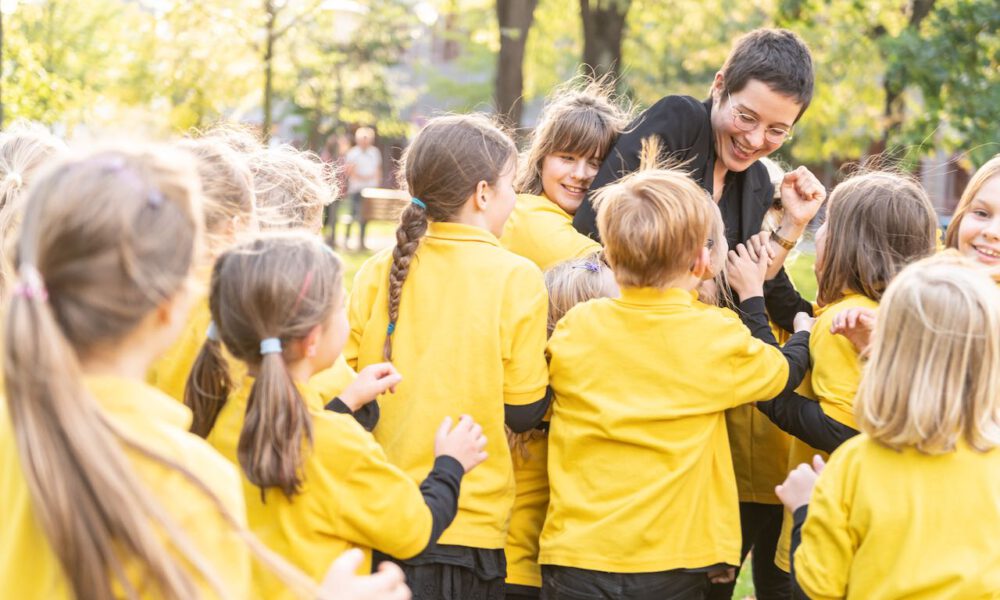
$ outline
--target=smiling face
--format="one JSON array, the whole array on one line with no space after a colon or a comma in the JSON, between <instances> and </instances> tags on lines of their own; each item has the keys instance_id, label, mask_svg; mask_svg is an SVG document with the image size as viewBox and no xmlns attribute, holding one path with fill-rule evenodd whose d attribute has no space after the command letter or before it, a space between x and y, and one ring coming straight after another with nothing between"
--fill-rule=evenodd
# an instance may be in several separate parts
<instances>
[{"instance_id":1,"label":"smiling face","mask_svg":"<svg viewBox=\"0 0 1000 600\"><path fill-rule=\"evenodd\" d=\"M990 268L995 279L1000 277L1000 175L996 175L987 180L972 199L967 212L963 216L958 229L957 248L964 255Z\"/></svg>"},{"instance_id":2,"label":"smiling face","mask_svg":"<svg viewBox=\"0 0 1000 600\"><path fill-rule=\"evenodd\" d=\"M600 159L594 156L587 156L566 152L557 152L544 157L541 167L541 180L544 195L572 216L581 204L600 166Z\"/></svg>"},{"instance_id":3,"label":"smiling face","mask_svg":"<svg viewBox=\"0 0 1000 600\"><path fill-rule=\"evenodd\" d=\"M742 89L727 94L721 76L717 75L713 90L713 104L711 120L717 158L728 172L743 172L759 159L769 155L779 148L781 144L769 142L765 137L765 129L772 128L790 130L802 108L795 98L783 95L770 89L765 83L752 78ZM752 131L743 131L736 126L733 108L740 113L758 119L758 125Z\"/></svg>"}]
</instances>

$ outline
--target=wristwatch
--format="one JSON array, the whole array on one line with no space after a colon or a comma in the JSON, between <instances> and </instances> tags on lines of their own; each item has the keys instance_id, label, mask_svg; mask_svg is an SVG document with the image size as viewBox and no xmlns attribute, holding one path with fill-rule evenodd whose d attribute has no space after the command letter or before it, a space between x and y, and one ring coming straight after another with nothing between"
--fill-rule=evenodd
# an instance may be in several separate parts
<instances>
[{"instance_id":1,"label":"wristwatch","mask_svg":"<svg viewBox=\"0 0 1000 600\"><path fill-rule=\"evenodd\" d=\"M798 240L793 241L785 238L780 235L780 227L771 233L771 239L784 249L789 251L795 248Z\"/></svg>"}]
</instances>

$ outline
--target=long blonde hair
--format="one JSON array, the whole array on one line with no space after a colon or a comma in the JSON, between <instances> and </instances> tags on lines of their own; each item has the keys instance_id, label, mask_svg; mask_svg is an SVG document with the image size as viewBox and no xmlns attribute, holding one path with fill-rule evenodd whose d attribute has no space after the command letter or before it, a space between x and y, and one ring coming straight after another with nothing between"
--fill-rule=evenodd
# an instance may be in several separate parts
<instances>
[{"instance_id":1,"label":"long blonde hair","mask_svg":"<svg viewBox=\"0 0 1000 600\"><path fill-rule=\"evenodd\" d=\"M912 447L929 454L940 454L954 450L960 438L983 453L1000 445L1000 291L992 280L968 260L951 251L912 264L903 270L889 286L882 301L872 346L873 350L859 387L855 409L860 429L882 444L897 449Z\"/></svg>"},{"instance_id":2,"label":"long blonde hair","mask_svg":"<svg viewBox=\"0 0 1000 600\"><path fill-rule=\"evenodd\" d=\"M198 594L195 576L207 583L219 597L227 594L222 582L199 550L133 470L125 448L181 474L216 506L219 514L263 562L298 591L316 588L299 572L267 550L238 523L206 485L190 471L113 424L82 385L81 359L121 342L161 304L179 292L189 278L202 228L199 183L190 157L175 150L146 148L129 150L107 150L63 163L33 184L18 242L20 283L11 297L6 316L3 365L8 409L25 478L36 516L76 598L138 597L136 581L166 600L193 598Z\"/></svg>"}]
</instances>

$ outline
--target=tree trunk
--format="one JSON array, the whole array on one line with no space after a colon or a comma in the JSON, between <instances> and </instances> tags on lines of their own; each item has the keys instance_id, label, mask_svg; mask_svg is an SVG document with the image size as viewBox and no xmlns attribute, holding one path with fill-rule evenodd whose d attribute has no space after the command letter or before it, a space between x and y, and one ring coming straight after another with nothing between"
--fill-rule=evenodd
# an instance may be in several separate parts
<instances>
[{"instance_id":1,"label":"tree trunk","mask_svg":"<svg viewBox=\"0 0 1000 600\"><path fill-rule=\"evenodd\" d=\"M580 0L584 39L583 63L589 66L597 78L608 74L615 78L619 75L622 55L622 44L625 22L632 0Z\"/></svg>"},{"instance_id":2,"label":"tree trunk","mask_svg":"<svg viewBox=\"0 0 1000 600\"><path fill-rule=\"evenodd\" d=\"M500 31L500 45L495 86L495 101L497 113L503 117L509 125L515 128L519 128L523 109L522 97L523 91L523 65L527 36L533 20L532 16L539 0L497 0L496 9Z\"/></svg>"},{"instance_id":3,"label":"tree trunk","mask_svg":"<svg viewBox=\"0 0 1000 600\"><path fill-rule=\"evenodd\" d=\"M902 81L886 79L883 85L885 94L884 114L885 124L882 135L881 146L882 151L886 151L890 138L900 129L904 117L903 112L903 104L900 99L907 85L905 67L904 69ZM911 0L910 5L910 17L908 22L907 29L918 30L923 19L927 17L933 9L936 0ZM880 31L884 33L884 29Z\"/></svg>"},{"instance_id":4,"label":"tree trunk","mask_svg":"<svg viewBox=\"0 0 1000 600\"><path fill-rule=\"evenodd\" d=\"M265 144L270 140L272 121L273 68L273 53L275 38L275 30L277 11L271 0L265 0L266 21L265 40L265 46L263 59L264 67L263 112L262 125L262 137Z\"/></svg>"}]
</instances>

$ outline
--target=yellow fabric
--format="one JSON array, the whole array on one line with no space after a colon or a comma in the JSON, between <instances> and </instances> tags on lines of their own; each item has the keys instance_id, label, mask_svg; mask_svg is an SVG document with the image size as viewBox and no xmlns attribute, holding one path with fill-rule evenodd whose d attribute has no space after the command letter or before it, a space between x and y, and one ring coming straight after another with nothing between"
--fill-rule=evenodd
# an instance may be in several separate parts
<instances>
[{"instance_id":1,"label":"yellow fabric","mask_svg":"<svg viewBox=\"0 0 1000 600\"><path fill-rule=\"evenodd\" d=\"M834 317L844 310L852 308L878 309L878 302L864 296L851 293L823 308L817 317L810 340L810 354L812 367L811 384L816 398L820 403L824 413L831 418L849 427L857 429L853 413L854 399L861 376L861 364L856 350L852 343L844 336L830 332Z\"/></svg>"},{"instance_id":2,"label":"yellow fabric","mask_svg":"<svg viewBox=\"0 0 1000 600\"><path fill-rule=\"evenodd\" d=\"M597 299L576 306L561 319L549 342L551 385L555 394L549 440L550 502L541 539L540 563L622 573L659 571L739 562L740 530L737 495L723 411L741 404L775 397L787 384L788 364L779 350L753 338L737 319L694 307L689 291L624 288L620 299Z\"/></svg>"},{"instance_id":3,"label":"yellow fabric","mask_svg":"<svg viewBox=\"0 0 1000 600\"><path fill-rule=\"evenodd\" d=\"M154 362L147 373L147 382L180 402L184 402L184 391L188 377L205 342L208 328L212 319L207 295L198 300L192 308L185 326L180 336L169 349ZM223 354L226 359L233 385L238 387L246 375L246 369L242 362L234 359L223 349Z\"/></svg>"},{"instance_id":4,"label":"yellow fabric","mask_svg":"<svg viewBox=\"0 0 1000 600\"><path fill-rule=\"evenodd\" d=\"M404 469L415 481L423 478L432 466L432 440L444 416L470 415L485 429L489 458L463 479L457 516L439 543L489 549L503 548L514 497L514 483L510 454L504 431L504 404L526 405L544 398L547 382L545 352L547 297L541 273L534 264L501 248L497 239L484 229L453 223L430 223L427 233L420 243L401 291L399 314L392 340L392 361L404 377L394 393L380 397L381 418L373 433L392 462ZM355 278L350 303L351 334L344 353L353 369L382 361L388 321L388 275L391 264L391 248L367 260Z\"/></svg>"},{"instance_id":5,"label":"yellow fabric","mask_svg":"<svg viewBox=\"0 0 1000 600\"><path fill-rule=\"evenodd\" d=\"M800 545L795 556L797 580L809 597L818 600L839 598L873 600L903 599L916 600L1000 598L1000 448L980 454L961 442L955 452L937 456L924 455L911 448L899 452L885 447L862 434L838 447L819 479L812 495Z\"/></svg>"},{"instance_id":6,"label":"yellow fabric","mask_svg":"<svg viewBox=\"0 0 1000 600\"><path fill-rule=\"evenodd\" d=\"M783 482L788 472L788 459L792 438L752 405L744 405L726 411L726 419L739 497L739 501L766 504L782 504L774 492L774 487ZM777 341L783 345L791 335L772 322L771 329Z\"/></svg>"},{"instance_id":7,"label":"yellow fabric","mask_svg":"<svg viewBox=\"0 0 1000 600\"><path fill-rule=\"evenodd\" d=\"M541 587L541 571L538 563L539 541L549 501L549 485L546 465L548 441L546 436L536 432L525 444L526 455L516 451L513 454L513 459L516 493L505 549L507 564L507 584Z\"/></svg>"},{"instance_id":8,"label":"yellow fabric","mask_svg":"<svg viewBox=\"0 0 1000 600\"><path fill-rule=\"evenodd\" d=\"M246 517L238 472L203 440L187 432L191 419L189 410L143 382L113 377L94 377L85 379L85 384L108 419L137 442L189 471L211 490L238 522L245 523ZM72 592L58 560L35 517L30 495L20 461L5 401L0 424L0 511L3 521L0 531L0 587L5 597L21 599L73 598ZM253 595L250 590L250 553L246 545L219 514L215 503L178 471L127 448L125 453L137 476L206 559L225 585L228 598L248 598ZM205 598L216 597L207 583L193 573L199 589ZM143 581L132 581L135 586L142 586ZM126 565L129 574L137 570Z\"/></svg>"},{"instance_id":9,"label":"yellow fabric","mask_svg":"<svg viewBox=\"0 0 1000 600\"><path fill-rule=\"evenodd\" d=\"M544 196L522 194L517 197L515 208L505 225L500 241L503 247L534 262L543 271L563 261L575 258L582 258L602 249L600 244L575 230L572 223L573 218L555 203Z\"/></svg>"},{"instance_id":10,"label":"yellow fabric","mask_svg":"<svg viewBox=\"0 0 1000 600\"><path fill-rule=\"evenodd\" d=\"M836 301L815 311L816 319L810 338L810 359L812 368L798 391L801 395L818 401L824 413L829 417L853 429L858 429L853 414L854 399L861 377L861 363L858 353L851 342L845 337L830 331L834 318L844 310L857 307L878 309L878 302L859 294L849 293ZM792 518L791 512L786 509L775 556L775 564L787 573L790 569L789 553L791 540ZM828 455L797 439L793 439L789 453L788 470L802 463L811 464L812 457L818 454L825 459Z\"/></svg>"},{"instance_id":11,"label":"yellow fabric","mask_svg":"<svg viewBox=\"0 0 1000 600\"><path fill-rule=\"evenodd\" d=\"M335 397L340 395L343 390L355 380L357 376L356 372L348 365L342 354L332 366L314 375L309 379L308 387L316 392L327 403Z\"/></svg>"},{"instance_id":12,"label":"yellow fabric","mask_svg":"<svg viewBox=\"0 0 1000 600\"><path fill-rule=\"evenodd\" d=\"M376 547L399 558L410 558L425 548L430 538L432 518L417 485L399 469L388 462L382 449L352 416L325 411L322 398L307 386L298 385L298 389L307 403L312 421L313 443L302 466L303 484L300 493L289 499L278 488L269 488L262 498L260 489L242 477L250 529L269 547L319 582L335 558L348 549L359 546L365 553L366 559L359 572L369 572L372 548ZM247 376L244 387L231 395L207 440L224 456L238 466L237 448L253 378ZM254 583L260 598L294 598L271 573L254 565Z\"/></svg>"},{"instance_id":13,"label":"yellow fabric","mask_svg":"<svg viewBox=\"0 0 1000 600\"><path fill-rule=\"evenodd\" d=\"M547 440L543 437L530 440L527 444L528 456L513 455L516 495L505 550L507 561L507 584L541 587L540 567L537 563L539 538L548 502L548 481L546 469ZM576 231L572 224L572 217L544 195L520 194L515 209L506 223L500 242L507 249L532 261L543 271L561 262L590 255L602 249L600 244Z\"/></svg>"}]
</instances>

